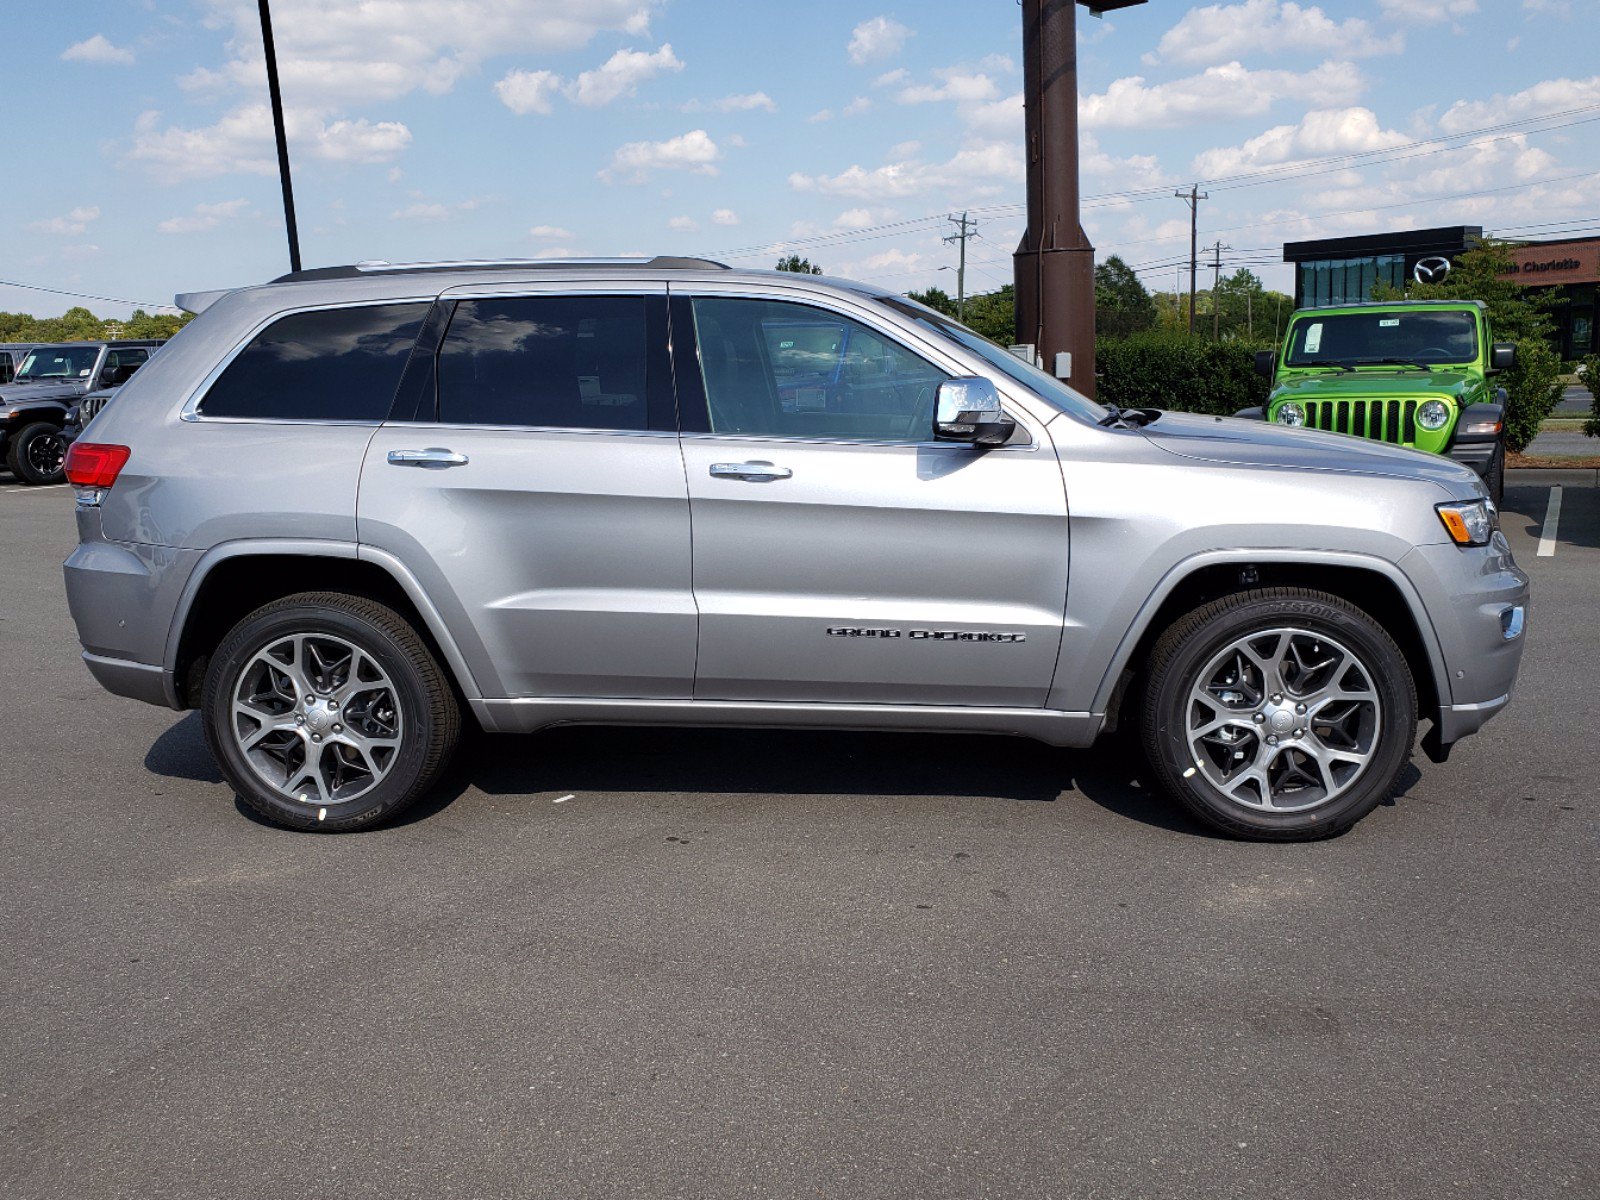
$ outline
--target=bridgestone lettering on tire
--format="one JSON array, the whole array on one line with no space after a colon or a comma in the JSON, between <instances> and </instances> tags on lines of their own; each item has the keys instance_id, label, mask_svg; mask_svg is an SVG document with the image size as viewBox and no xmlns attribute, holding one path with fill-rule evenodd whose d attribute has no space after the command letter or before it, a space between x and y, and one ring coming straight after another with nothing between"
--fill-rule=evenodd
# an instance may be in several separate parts
<instances>
[{"instance_id":1,"label":"bridgestone lettering on tire","mask_svg":"<svg viewBox=\"0 0 1600 1200\"><path fill-rule=\"evenodd\" d=\"M1142 718L1145 748L1157 778L1195 817L1230 835L1260 840L1307 840L1340 834L1397 791L1416 733L1415 685L1402 651L1371 616L1336 596L1303 589L1279 588L1247 591L1211 603L1180 619L1158 640L1150 659Z\"/></svg>"},{"instance_id":2,"label":"bridgestone lettering on tire","mask_svg":"<svg viewBox=\"0 0 1600 1200\"><path fill-rule=\"evenodd\" d=\"M368 599L336 593L305 593L268 604L241 621L224 640L208 667L202 704L207 740L224 774L244 803L271 822L296 828L342 831L366 827L407 807L427 791L446 764L459 734L459 711L447 679L417 631L391 609Z\"/></svg>"}]
</instances>

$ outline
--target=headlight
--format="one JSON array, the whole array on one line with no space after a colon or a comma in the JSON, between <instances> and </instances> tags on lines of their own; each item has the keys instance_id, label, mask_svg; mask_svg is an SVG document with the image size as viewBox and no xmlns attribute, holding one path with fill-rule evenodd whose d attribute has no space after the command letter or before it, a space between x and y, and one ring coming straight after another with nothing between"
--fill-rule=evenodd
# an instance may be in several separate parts
<instances>
[{"instance_id":1,"label":"headlight","mask_svg":"<svg viewBox=\"0 0 1600 1200\"><path fill-rule=\"evenodd\" d=\"M1274 419L1278 423L1290 426L1303 426L1305 422L1305 409L1298 404L1290 402L1280 406Z\"/></svg>"},{"instance_id":2,"label":"headlight","mask_svg":"<svg viewBox=\"0 0 1600 1200\"><path fill-rule=\"evenodd\" d=\"M1425 430L1436 431L1448 424L1451 414L1450 406L1439 400L1430 400L1423 403L1418 409L1417 418L1418 424Z\"/></svg>"},{"instance_id":3,"label":"headlight","mask_svg":"<svg viewBox=\"0 0 1600 1200\"><path fill-rule=\"evenodd\" d=\"M1481 546L1487 544L1498 525L1498 513L1491 501L1484 499L1442 504L1435 507L1453 542L1462 546Z\"/></svg>"}]
</instances>

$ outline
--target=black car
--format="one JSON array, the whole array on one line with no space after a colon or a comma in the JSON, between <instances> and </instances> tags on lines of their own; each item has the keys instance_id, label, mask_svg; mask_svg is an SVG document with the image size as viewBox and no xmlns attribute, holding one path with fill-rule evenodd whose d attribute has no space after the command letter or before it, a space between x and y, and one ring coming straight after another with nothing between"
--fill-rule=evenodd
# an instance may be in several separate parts
<instances>
[{"instance_id":1,"label":"black car","mask_svg":"<svg viewBox=\"0 0 1600 1200\"><path fill-rule=\"evenodd\" d=\"M160 340L120 340L37 345L25 355L12 381L0 387L0 453L6 466L21 483L50 484L64 480L63 465L68 442L62 435L70 409L90 394L121 386L161 346Z\"/></svg>"}]
</instances>

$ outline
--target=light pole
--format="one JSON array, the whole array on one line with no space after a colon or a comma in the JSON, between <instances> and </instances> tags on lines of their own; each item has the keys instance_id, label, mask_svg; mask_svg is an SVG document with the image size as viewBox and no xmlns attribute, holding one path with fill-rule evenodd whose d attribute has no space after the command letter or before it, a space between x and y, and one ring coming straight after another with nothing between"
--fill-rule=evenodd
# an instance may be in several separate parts
<instances>
[{"instance_id":1,"label":"light pole","mask_svg":"<svg viewBox=\"0 0 1600 1200\"><path fill-rule=\"evenodd\" d=\"M1046 370L1068 380L1080 393L1095 395L1093 249L1080 225L1077 64L1075 30L1077 4L1082 3L1093 15L1141 4L1147 0L1022 0L1028 227L1014 256L1016 341L1031 344Z\"/></svg>"},{"instance_id":2,"label":"light pole","mask_svg":"<svg viewBox=\"0 0 1600 1200\"><path fill-rule=\"evenodd\" d=\"M297 272L302 270L282 103L268 0L258 0L271 111L273 117L291 270Z\"/></svg>"}]
</instances>

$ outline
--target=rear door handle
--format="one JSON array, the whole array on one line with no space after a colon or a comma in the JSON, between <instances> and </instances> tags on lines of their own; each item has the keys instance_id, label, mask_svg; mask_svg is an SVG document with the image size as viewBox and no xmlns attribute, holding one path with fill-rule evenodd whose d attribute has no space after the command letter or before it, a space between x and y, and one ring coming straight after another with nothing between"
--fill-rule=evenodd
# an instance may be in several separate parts
<instances>
[{"instance_id":1,"label":"rear door handle","mask_svg":"<svg viewBox=\"0 0 1600 1200\"><path fill-rule=\"evenodd\" d=\"M387 455L387 460L390 465L430 468L442 468L465 465L470 461L467 456L445 448L431 447L419 450L390 450Z\"/></svg>"},{"instance_id":2,"label":"rear door handle","mask_svg":"<svg viewBox=\"0 0 1600 1200\"><path fill-rule=\"evenodd\" d=\"M709 472L712 477L740 479L745 481L762 482L791 478L793 474L792 469L776 466L768 462L756 461L743 463L714 463L710 465Z\"/></svg>"}]
</instances>

